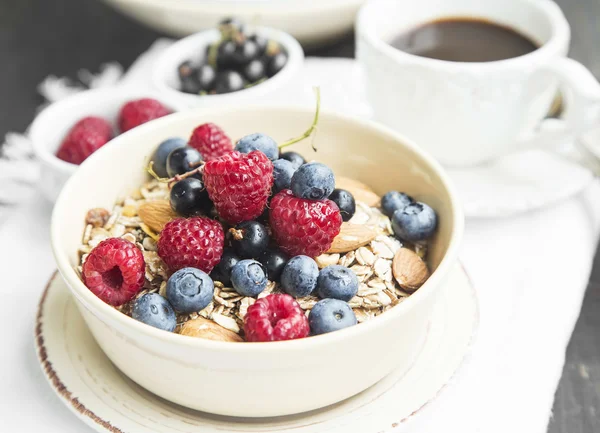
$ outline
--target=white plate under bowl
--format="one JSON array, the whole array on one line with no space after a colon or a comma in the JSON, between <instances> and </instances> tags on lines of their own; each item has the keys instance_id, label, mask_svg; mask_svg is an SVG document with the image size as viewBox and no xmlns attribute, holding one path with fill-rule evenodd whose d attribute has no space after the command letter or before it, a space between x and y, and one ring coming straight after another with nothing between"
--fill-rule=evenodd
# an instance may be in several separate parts
<instances>
[{"instance_id":1,"label":"white plate under bowl","mask_svg":"<svg viewBox=\"0 0 600 433\"><path fill-rule=\"evenodd\" d=\"M225 17L235 17L249 24L275 28L290 34L307 46L316 46L333 41L350 32L353 27L356 13L365 0L158 0L104 0L119 11L154 29L176 36L184 36L214 27Z\"/></svg>"},{"instance_id":2,"label":"white plate under bowl","mask_svg":"<svg viewBox=\"0 0 600 433\"><path fill-rule=\"evenodd\" d=\"M226 433L230 432L313 433L326 431L330 433L380 433L394 430L413 416L439 393L456 372L471 347L479 320L477 295L462 267L458 266L450 274L430 322L426 340L412 367L407 371L396 371L359 395L326 408L298 415L274 418L245 419L216 416L184 408L168 402L148 392L127 378L109 361L95 341L80 315L62 278L57 274L52 278L42 296L39 307L35 332L35 341L40 363L51 386L63 402L83 421L98 432L123 433ZM198 389L199 394L210 389ZM172 384L179 387L186 384Z\"/></svg>"},{"instance_id":3,"label":"white plate under bowl","mask_svg":"<svg viewBox=\"0 0 600 433\"><path fill-rule=\"evenodd\" d=\"M593 174L588 170L560 156L540 150L529 150L510 155L487 164L467 169L447 169L462 199L466 217L479 218L510 217L557 203L582 191L593 180ZM306 58L302 81L295 89L280 93L277 97L278 101L291 100L308 105L315 98L312 89L316 84L321 87L323 107L350 114L370 118L372 113L366 98L361 67L354 59L330 59ZM600 129L594 136L590 135L587 142L594 142L587 147L600 157Z\"/></svg>"}]
</instances>

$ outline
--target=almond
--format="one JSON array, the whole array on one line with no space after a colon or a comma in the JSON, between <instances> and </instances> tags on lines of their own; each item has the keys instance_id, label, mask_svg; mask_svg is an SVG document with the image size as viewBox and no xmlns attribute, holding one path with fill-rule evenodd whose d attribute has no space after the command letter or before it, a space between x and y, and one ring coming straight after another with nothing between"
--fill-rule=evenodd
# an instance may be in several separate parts
<instances>
[{"instance_id":1,"label":"almond","mask_svg":"<svg viewBox=\"0 0 600 433\"><path fill-rule=\"evenodd\" d=\"M344 189L350 192L354 197L356 201L360 201L372 207L377 205L380 201L380 197L367 185L359 181L352 179L344 177L336 176L336 188Z\"/></svg>"},{"instance_id":2,"label":"almond","mask_svg":"<svg viewBox=\"0 0 600 433\"><path fill-rule=\"evenodd\" d=\"M164 200L153 200L141 204L138 210L138 214L142 221L149 227L156 232L162 231L164 225L173 219L179 216L172 210L168 201Z\"/></svg>"},{"instance_id":3,"label":"almond","mask_svg":"<svg viewBox=\"0 0 600 433\"><path fill-rule=\"evenodd\" d=\"M394 277L400 286L404 289L411 292L417 290L428 278L430 274L426 264L414 251L406 248L400 248L395 255L392 264L392 269Z\"/></svg>"},{"instance_id":4,"label":"almond","mask_svg":"<svg viewBox=\"0 0 600 433\"><path fill-rule=\"evenodd\" d=\"M378 233L374 227L361 224L355 224L344 222L341 227L340 233L335 237L331 246L327 253L344 253L355 250L362 246L366 245L376 237Z\"/></svg>"},{"instance_id":5,"label":"almond","mask_svg":"<svg viewBox=\"0 0 600 433\"><path fill-rule=\"evenodd\" d=\"M239 342L243 342L243 340L240 336L210 320L200 317L185 322L179 332L179 334L198 338L202 338L216 341Z\"/></svg>"}]
</instances>

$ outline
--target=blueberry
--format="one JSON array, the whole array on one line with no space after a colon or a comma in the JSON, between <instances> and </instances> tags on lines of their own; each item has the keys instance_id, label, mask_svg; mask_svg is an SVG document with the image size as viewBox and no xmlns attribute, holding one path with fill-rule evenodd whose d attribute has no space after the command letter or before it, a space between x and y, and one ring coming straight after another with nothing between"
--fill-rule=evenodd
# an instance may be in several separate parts
<instances>
[{"instance_id":1,"label":"blueberry","mask_svg":"<svg viewBox=\"0 0 600 433\"><path fill-rule=\"evenodd\" d=\"M246 83L244 79L241 74L235 71L231 71L227 70L218 74L216 80L215 89L214 89L217 94L222 94L235 92L241 90L245 87Z\"/></svg>"},{"instance_id":2,"label":"blueberry","mask_svg":"<svg viewBox=\"0 0 600 433\"><path fill-rule=\"evenodd\" d=\"M316 287L319 274L319 270L317 264L312 258L302 255L291 258L283 269L280 280L283 291L294 297L304 297L310 295Z\"/></svg>"},{"instance_id":3,"label":"blueberry","mask_svg":"<svg viewBox=\"0 0 600 433\"><path fill-rule=\"evenodd\" d=\"M232 268L241 260L237 255L232 248L225 248L222 255L221 259L219 263L213 270L211 274L214 280L220 281L227 286L231 284L231 274Z\"/></svg>"},{"instance_id":4,"label":"blueberry","mask_svg":"<svg viewBox=\"0 0 600 433\"><path fill-rule=\"evenodd\" d=\"M324 164L316 162L313 162L302 165L294 174L291 181L291 190L296 197L315 200L320 200L326 198L331 194L335 187L335 179L332 170Z\"/></svg>"},{"instance_id":5,"label":"blueberry","mask_svg":"<svg viewBox=\"0 0 600 433\"><path fill-rule=\"evenodd\" d=\"M280 158L283 159L290 161L294 166L296 170L297 169L302 165L306 163L306 160L298 153L293 151L289 151L287 152L281 153Z\"/></svg>"},{"instance_id":6,"label":"blueberry","mask_svg":"<svg viewBox=\"0 0 600 433\"><path fill-rule=\"evenodd\" d=\"M158 146L151 159L153 162L153 169L158 176L163 178L168 177L167 168L167 159L169 155L173 150L187 146L186 145L186 141L181 138L171 138L164 141Z\"/></svg>"},{"instance_id":7,"label":"blueberry","mask_svg":"<svg viewBox=\"0 0 600 433\"><path fill-rule=\"evenodd\" d=\"M187 146L173 150L168 156L166 165L168 176L173 177L177 175L183 174L194 169L198 163L202 161L202 155L195 149Z\"/></svg>"},{"instance_id":8,"label":"blueberry","mask_svg":"<svg viewBox=\"0 0 600 433\"><path fill-rule=\"evenodd\" d=\"M211 208L213 204L209 197L203 181L194 177L190 177L181 180L174 184L170 192L170 204L174 212L182 216L186 217L208 212Z\"/></svg>"},{"instance_id":9,"label":"blueberry","mask_svg":"<svg viewBox=\"0 0 600 433\"><path fill-rule=\"evenodd\" d=\"M391 218L396 210L403 209L410 204L415 201L409 196L407 194L396 191L389 191L382 197L381 202L381 206L384 214Z\"/></svg>"},{"instance_id":10,"label":"blueberry","mask_svg":"<svg viewBox=\"0 0 600 433\"><path fill-rule=\"evenodd\" d=\"M334 191L330 194L329 199L336 203L340 211L343 221L349 221L355 213L356 207L354 196L349 192L345 190L341 189L334 189Z\"/></svg>"},{"instance_id":11,"label":"blueberry","mask_svg":"<svg viewBox=\"0 0 600 433\"><path fill-rule=\"evenodd\" d=\"M278 159L273 162L274 171L273 172L274 182L273 186L274 192L278 192L284 189L290 189L291 180L293 175L296 170L291 162L287 160L283 159Z\"/></svg>"},{"instance_id":12,"label":"blueberry","mask_svg":"<svg viewBox=\"0 0 600 433\"><path fill-rule=\"evenodd\" d=\"M236 226L231 243L236 253L242 258L257 258L266 250L269 243L269 235L265 226L257 221L245 221Z\"/></svg>"},{"instance_id":13,"label":"blueberry","mask_svg":"<svg viewBox=\"0 0 600 433\"><path fill-rule=\"evenodd\" d=\"M310 313L308 319L312 335L318 335L340 330L357 324L357 320L355 315L350 306L345 302L335 299L323 299L315 304Z\"/></svg>"},{"instance_id":14,"label":"blueberry","mask_svg":"<svg viewBox=\"0 0 600 433\"><path fill-rule=\"evenodd\" d=\"M285 66L288 60L288 55L283 52L279 52L279 53L270 58L267 64L267 76L272 77L282 70Z\"/></svg>"},{"instance_id":15,"label":"blueberry","mask_svg":"<svg viewBox=\"0 0 600 433\"><path fill-rule=\"evenodd\" d=\"M255 59L250 61L247 65L244 66L242 72L245 78L251 83L255 83L265 78L266 78L265 67L264 63L260 59Z\"/></svg>"},{"instance_id":16,"label":"blueberry","mask_svg":"<svg viewBox=\"0 0 600 433\"><path fill-rule=\"evenodd\" d=\"M324 298L329 298L338 299L344 301L349 301L358 293L359 282L355 272L348 268L340 265L332 265L326 267L320 271L317 284L319 297Z\"/></svg>"},{"instance_id":17,"label":"blueberry","mask_svg":"<svg viewBox=\"0 0 600 433\"><path fill-rule=\"evenodd\" d=\"M267 249L259 258L259 260L266 269L269 277L272 281L279 281L283 270L289 260L289 258L286 254L279 250L273 249Z\"/></svg>"},{"instance_id":18,"label":"blueberry","mask_svg":"<svg viewBox=\"0 0 600 433\"><path fill-rule=\"evenodd\" d=\"M242 137L236 144L235 150L246 154L256 150L263 152L270 160L275 161L279 156L279 150L276 142L272 138L265 134L259 133L255 133Z\"/></svg>"},{"instance_id":19,"label":"blueberry","mask_svg":"<svg viewBox=\"0 0 600 433\"><path fill-rule=\"evenodd\" d=\"M171 332L173 332L176 326L176 316L172 307L166 299L157 293L149 293L142 296L135 301L132 311L132 316L134 319L156 328Z\"/></svg>"},{"instance_id":20,"label":"blueberry","mask_svg":"<svg viewBox=\"0 0 600 433\"><path fill-rule=\"evenodd\" d=\"M214 292L214 284L209 275L198 269L189 267L181 269L176 272L168 279L166 291L167 298L174 310L180 313L188 313L197 312L205 308L211 302Z\"/></svg>"},{"instance_id":21,"label":"blueberry","mask_svg":"<svg viewBox=\"0 0 600 433\"><path fill-rule=\"evenodd\" d=\"M266 273L262 266L258 261L249 259L239 261L232 269L231 276L232 284L237 293L244 296L250 296L254 297L261 293L266 288L268 281Z\"/></svg>"},{"instance_id":22,"label":"blueberry","mask_svg":"<svg viewBox=\"0 0 600 433\"><path fill-rule=\"evenodd\" d=\"M216 77L216 71L212 66L207 64L202 64L195 72L195 79L199 84L200 90L209 91L213 89L215 85Z\"/></svg>"},{"instance_id":23,"label":"blueberry","mask_svg":"<svg viewBox=\"0 0 600 433\"><path fill-rule=\"evenodd\" d=\"M425 240L431 237L435 232L437 225L437 216L435 211L429 206L420 202L414 202L403 208L395 211L392 218L392 228L396 236L403 240L411 242L416 242Z\"/></svg>"}]
</instances>

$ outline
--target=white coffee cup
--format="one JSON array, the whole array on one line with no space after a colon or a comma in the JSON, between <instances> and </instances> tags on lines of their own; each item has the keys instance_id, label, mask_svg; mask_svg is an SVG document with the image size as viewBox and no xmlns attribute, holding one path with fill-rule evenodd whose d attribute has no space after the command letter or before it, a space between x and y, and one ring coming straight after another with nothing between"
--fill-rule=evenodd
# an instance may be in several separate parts
<instances>
[{"instance_id":1,"label":"white coffee cup","mask_svg":"<svg viewBox=\"0 0 600 433\"><path fill-rule=\"evenodd\" d=\"M365 69L367 94L377 120L407 135L429 151L443 164L454 166L475 165L524 148L548 145L570 139L600 120L600 84L584 66L566 56L570 39L570 28L559 7L549 0L371 0L360 10L357 20L357 57ZM537 43L540 48L528 54L505 60L471 63L446 61L422 57L401 51L388 44L394 37L437 19L458 17L481 18L513 29ZM559 88L564 96L565 109L561 119L544 119Z\"/></svg>"}]
</instances>

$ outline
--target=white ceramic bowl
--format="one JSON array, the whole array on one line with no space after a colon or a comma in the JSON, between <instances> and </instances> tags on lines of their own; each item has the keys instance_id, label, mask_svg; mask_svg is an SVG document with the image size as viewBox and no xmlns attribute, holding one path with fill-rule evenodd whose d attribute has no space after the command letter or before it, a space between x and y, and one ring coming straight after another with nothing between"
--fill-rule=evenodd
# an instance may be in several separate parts
<instances>
[{"instance_id":1,"label":"white ceramic bowl","mask_svg":"<svg viewBox=\"0 0 600 433\"><path fill-rule=\"evenodd\" d=\"M292 35L306 45L317 45L337 39L352 30L355 16L358 9L366 0L190 0L104 0L118 10L152 28L176 36L185 36L206 29L214 28L221 19L228 17L236 17L250 24L278 28Z\"/></svg>"},{"instance_id":2,"label":"white ceramic bowl","mask_svg":"<svg viewBox=\"0 0 600 433\"><path fill-rule=\"evenodd\" d=\"M430 249L429 264L433 272L428 281L414 294L398 306L371 321L330 334L293 341L269 343L233 343L204 340L165 332L136 321L105 304L84 286L73 267L78 263L78 252L87 210L94 207L112 207L116 199L147 181L143 164L159 142L171 136L187 136L197 124L209 121L219 124L234 139L256 131L268 133L279 141L295 136L311 124L313 110L282 106L264 107L250 106L181 113L149 123L118 137L87 160L67 183L55 206L51 231L52 244L58 268L70 289L85 320L98 343L114 364L129 378L161 397L187 407L221 415L252 417L287 415L323 407L357 394L381 379L396 368L409 369L428 333L430 316L449 272L455 264L463 229L463 216L454 189L440 165L406 138L372 122L325 112L321 114L318 137L319 152L313 154L308 140L295 146L295 150L330 165L337 174L353 177L370 185L380 194L393 188L405 191L435 208L439 216L439 229Z\"/></svg>"},{"instance_id":3,"label":"white ceramic bowl","mask_svg":"<svg viewBox=\"0 0 600 433\"><path fill-rule=\"evenodd\" d=\"M116 87L111 87L84 91L51 104L39 113L34 120L29 131L29 136L33 143L33 147L36 155L41 164L40 188L46 198L53 203L67 180L79 167L56 157L56 152L65 136L78 120L84 117L93 115L102 117L111 122L114 131L118 131L116 124L118 113L123 104L131 100L147 97L159 100L174 111L180 111L183 105L153 91Z\"/></svg>"},{"instance_id":4,"label":"white ceramic bowl","mask_svg":"<svg viewBox=\"0 0 600 433\"><path fill-rule=\"evenodd\" d=\"M301 46L293 37L282 31L261 27L251 30L260 35L279 42L285 49L288 54L288 61L282 70L274 76L257 85L232 93L216 95L197 95L185 93L178 90L180 84L177 72L178 66L185 61L197 62L204 59L206 47L221 37L217 29L208 30L186 37L167 48L154 64L152 74L153 85L157 90L182 104L191 107L213 107L243 100L259 102L263 97L275 94L287 86L291 85L298 80L304 62L304 54Z\"/></svg>"}]
</instances>

